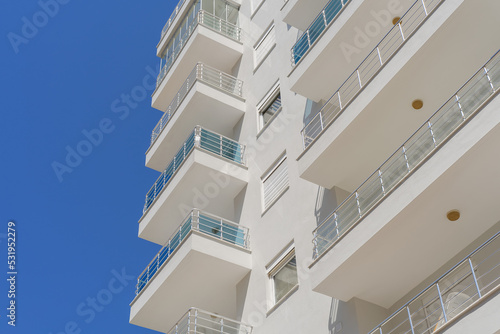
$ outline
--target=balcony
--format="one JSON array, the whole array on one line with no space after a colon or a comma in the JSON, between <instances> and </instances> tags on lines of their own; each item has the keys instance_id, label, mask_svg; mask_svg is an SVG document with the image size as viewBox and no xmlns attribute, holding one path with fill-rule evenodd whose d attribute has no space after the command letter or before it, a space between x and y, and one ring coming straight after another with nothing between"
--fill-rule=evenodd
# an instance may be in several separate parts
<instances>
[{"instance_id":1,"label":"balcony","mask_svg":"<svg viewBox=\"0 0 500 334\"><path fill-rule=\"evenodd\" d=\"M179 0L178 4L176 6L162 29L160 41L159 45L160 44L170 27L173 26L174 22L178 21L180 17L184 16L182 15L183 9L185 12L187 6L182 7L185 4L186 0Z\"/></svg>"},{"instance_id":2,"label":"balcony","mask_svg":"<svg viewBox=\"0 0 500 334\"><path fill-rule=\"evenodd\" d=\"M500 99L497 95L500 87L500 54L497 53L471 78L330 215L314 231L314 252L315 261L311 267L315 272L313 279L314 290L345 301L356 297L387 308L407 293L409 288L414 286L427 277L500 219L500 209L495 201L500 195L500 181L497 175L500 165L500 157L492 153L500 139L500 117L496 111L500 106ZM446 219L446 212L457 208L462 214L458 223L452 223Z\"/></svg>"},{"instance_id":3,"label":"balcony","mask_svg":"<svg viewBox=\"0 0 500 334\"><path fill-rule=\"evenodd\" d=\"M500 234L496 234L492 239L485 243L398 310L370 333L371 334L408 333L432 333L450 327L461 318L467 316L467 312L485 302L499 290L500 284ZM487 314L483 313L481 317L481 322L489 322L498 326L496 311L491 313L490 319L487 319ZM493 332L480 329L481 325L476 320L473 325L474 331L478 333ZM498 301L494 302L498 306Z\"/></svg>"},{"instance_id":4,"label":"balcony","mask_svg":"<svg viewBox=\"0 0 500 334\"><path fill-rule=\"evenodd\" d=\"M175 226L164 222L169 221L180 221L186 213L186 208L193 207L201 207L221 216L233 218L234 214L233 198L246 186L248 179L248 174L244 158L245 147L233 140L197 126L191 133L152 187L147 193L142 217L139 222L139 237L163 245L167 236L173 233Z\"/></svg>"},{"instance_id":5,"label":"balcony","mask_svg":"<svg viewBox=\"0 0 500 334\"><path fill-rule=\"evenodd\" d=\"M211 313L194 308L190 308L186 313L167 334L178 334L201 333L205 333L214 334L218 333L223 334L250 334L252 331L252 327L231 319L223 317L219 315Z\"/></svg>"},{"instance_id":6,"label":"balcony","mask_svg":"<svg viewBox=\"0 0 500 334\"><path fill-rule=\"evenodd\" d=\"M373 48L366 58L349 74L342 78L343 82L315 116L308 121L301 132L304 150L298 159L300 177L327 188L336 186L351 192L360 184L367 175L383 162L383 158L391 154L412 132L438 109L444 100L459 88L458 83L463 82L499 48L493 32L497 28L492 17L484 18L485 13L500 10L500 3L472 3L465 1L436 1L429 7L430 2L416 1L398 22ZM419 99L425 103L420 110L412 108L412 101ZM463 21L481 21L469 27L465 27ZM463 43L468 43L471 49L464 50ZM355 3L345 6L345 13Z\"/></svg>"},{"instance_id":7,"label":"balcony","mask_svg":"<svg viewBox=\"0 0 500 334\"><path fill-rule=\"evenodd\" d=\"M209 128L218 133L228 136L232 134L233 128L245 112L245 103L242 97L242 81L208 66L202 63L197 63L169 105L154 129L151 136L151 144L146 154L146 166L161 172L173 156L177 148L182 145L182 141L192 130L197 124L203 127Z\"/></svg>"},{"instance_id":8,"label":"balcony","mask_svg":"<svg viewBox=\"0 0 500 334\"><path fill-rule=\"evenodd\" d=\"M327 0L312 1L302 0L287 0L281 11L284 22L302 31L306 31L309 25L317 15L329 1Z\"/></svg>"},{"instance_id":9,"label":"balcony","mask_svg":"<svg viewBox=\"0 0 500 334\"><path fill-rule=\"evenodd\" d=\"M160 72L157 79L156 89L152 97L152 107L164 111L185 79L190 73L195 65L199 62L212 66L226 73L231 73L235 65L243 53L243 46L240 40L241 34L238 26L215 16L203 10L197 12L190 15L194 16L179 29L177 37L167 45L160 52L162 59Z\"/></svg>"},{"instance_id":10,"label":"balcony","mask_svg":"<svg viewBox=\"0 0 500 334\"><path fill-rule=\"evenodd\" d=\"M139 277L136 288L136 297L131 304L131 311L130 322L140 326L163 332L167 332L191 305L196 305L230 317L236 317L236 285L251 269L251 253L249 249L249 237L247 228L194 208ZM181 325L177 322L177 330L181 330Z\"/></svg>"}]
</instances>

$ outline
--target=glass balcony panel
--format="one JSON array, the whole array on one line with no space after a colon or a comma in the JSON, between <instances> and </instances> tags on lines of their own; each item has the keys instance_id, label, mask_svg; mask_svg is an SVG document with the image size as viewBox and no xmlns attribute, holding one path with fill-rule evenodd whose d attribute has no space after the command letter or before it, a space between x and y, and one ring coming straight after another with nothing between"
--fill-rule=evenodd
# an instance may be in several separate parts
<instances>
[{"instance_id":1,"label":"glass balcony panel","mask_svg":"<svg viewBox=\"0 0 500 334\"><path fill-rule=\"evenodd\" d=\"M432 133L427 126L423 126L418 130L416 134L411 137L405 144L406 154L410 168L410 169L414 169L416 165L422 161L435 147L433 138Z\"/></svg>"},{"instance_id":2,"label":"glass balcony panel","mask_svg":"<svg viewBox=\"0 0 500 334\"><path fill-rule=\"evenodd\" d=\"M337 218L339 226L339 234L341 235L351 226L358 220L360 216L359 214L357 201L355 196L351 195L352 196L348 197L338 209L337 212Z\"/></svg>"},{"instance_id":3,"label":"glass balcony panel","mask_svg":"<svg viewBox=\"0 0 500 334\"><path fill-rule=\"evenodd\" d=\"M456 100L452 99L441 109L445 112L434 119L433 118L432 125L433 133L437 144L440 144L445 138L451 134L453 130L457 128L464 120L462 116L461 110Z\"/></svg>"},{"instance_id":4,"label":"glass balcony panel","mask_svg":"<svg viewBox=\"0 0 500 334\"><path fill-rule=\"evenodd\" d=\"M344 83L340 89L339 91L340 97L341 102L343 107L349 102L353 99L354 96L358 93L361 88L360 86L358 77L357 72L354 72Z\"/></svg>"},{"instance_id":5,"label":"glass balcony panel","mask_svg":"<svg viewBox=\"0 0 500 334\"><path fill-rule=\"evenodd\" d=\"M381 168L382 178L385 190L388 191L394 187L399 181L409 173L404 153L402 149L400 149L394 154L393 154Z\"/></svg>"},{"instance_id":6,"label":"glass balcony panel","mask_svg":"<svg viewBox=\"0 0 500 334\"><path fill-rule=\"evenodd\" d=\"M381 179L378 174L379 173L374 173L368 180L364 182L362 186L357 190L359 195L359 199L361 211L361 215L363 215L370 209L374 206L376 202L380 200L384 196L384 192L382 186Z\"/></svg>"},{"instance_id":7,"label":"glass balcony panel","mask_svg":"<svg viewBox=\"0 0 500 334\"><path fill-rule=\"evenodd\" d=\"M474 111L491 95L493 91L489 81L484 71L480 71L470 80L469 84L460 90L457 94L465 115L467 117Z\"/></svg>"},{"instance_id":8,"label":"glass balcony panel","mask_svg":"<svg viewBox=\"0 0 500 334\"><path fill-rule=\"evenodd\" d=\"M382 325L382 334L402 334L411 333L411 328L409 319L408 314L406 309L402 309Z\"/></svg>"},{"instance_id":9,"label":"glass balcony panel","mask_svg":"<svg viewBox=\"0 0 500 334\"><path fill-rule=\"evenodd\" d=\"M378 46L380 53L381 58L384 64L389 59L404 41L399 29L391 29L385 37L381 41Z\"/></svg>"},{"instance_id":10,"label":"glass balcony panel","mask_svg":"<svg viewBox=\"0 0 500 334\"><path fill-rule=\"evenodd\" d=\"M361 83L364 86L376 73L381 67L382 66L377 50L375 49L369 54L360 66L359 71Z\"/></svg>"},{"instance_id":11,"label":"glass balcony panel","mask_svg":"<svg viewBox=\"0 0 500 334\"><path fill-rule=\"evenodd\" d=\"M478 252L472 257L472 261L474 268L477 281L481 294L484 295L488 293L500 284L500 240L497 238L494 242L490 243L479 252Z\"/></svg>"},{"instance_id":12,"label":"glass balcony panel","mask_svg":"<svg viewBox=\"0 0 500 334\"><path fill-rule=\"evenodd\" d=\"M341 0L333 0L335 1L330 1L325 7L324 11L326 19L327 25L330 24L343 7L342 2ZM349 0L347 0L343 2L346 4Z\"/></svg>"},{"instance_id":13,"label":"glass balcony panel","mask_svg":"<svg viewBox=\"0 0 500 334\"><path fill-rule=\"evenodd\" d=\"M412 34L417 28L420 24L425 19L426 15L425 10L421 1L417 1L407 12L404 16L404 20L401 20L399 24L403 32L404 36L408 36Z\"/></svg>"},{"instance_id":14,"label":"glass balcony panel","mask_svg":"<svg viewBox=\"0 0 500 334\"><path fill-rule=\"evenodd\" d=\"M497 59L493 62L492 62L487 66L488 74L496 91L500 88L500 67L498 64L500 61L500 59Z\"/></svg>"},{"instance_id":15,"label":"glass balcony panel","mask_svg":"<svg viewBox=\"0 0 500 334\"><path fill-rule=\"evenodd\" d=\"M429 334L433 332L435 327L442 315L442 309L437 288L435 285L428 289L408 305L410 312L415 333Z\"/></svg>"}]
</instances>

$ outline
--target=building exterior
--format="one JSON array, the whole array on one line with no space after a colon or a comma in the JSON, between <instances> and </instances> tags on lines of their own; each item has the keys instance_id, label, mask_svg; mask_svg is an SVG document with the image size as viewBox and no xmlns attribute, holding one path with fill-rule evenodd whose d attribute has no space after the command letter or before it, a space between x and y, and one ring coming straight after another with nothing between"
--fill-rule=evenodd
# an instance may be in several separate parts
<instances>
[{"instance_id":1,"label":"building exterior","mask_svg":"<svg viewBox=\"0 0 500 334\"><path fill-rule=\"evenodd\" d=\"M500 111L500 75L499 0L180 0L164 27L156 50L161 66L151 106L165 112L153 131L145 165L162 173L147 194L138 237L160 244L161 249L137 280L137 295L131 304L130 323L165 333L363 333L500 333L500 237Z\"/></svg>"}]
</instances>

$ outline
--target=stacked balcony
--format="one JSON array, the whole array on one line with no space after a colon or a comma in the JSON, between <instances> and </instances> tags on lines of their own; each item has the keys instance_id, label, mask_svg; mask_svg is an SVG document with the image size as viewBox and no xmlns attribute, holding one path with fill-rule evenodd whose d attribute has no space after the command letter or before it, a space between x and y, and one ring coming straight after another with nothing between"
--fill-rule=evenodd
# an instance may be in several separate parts
<instances>
[{"instance_id":1,"label":"stacked balcony","mask_svg":"<svg viewBox=\"0 0 500 334\"><path fill-rule=\"evenodd\" d=\"M196 125L155 183L147 193L142 217L139 222L139 237L159 244L163 244L165 236L171 234L176 227L167 222L181 220L189 207L202 206L209 211L224 217L234 217L233 204L234 198L246 185L248 181L248 175L245 160L245 146L231 139Z\"/></svg>"},{"instance_id":2,"label":"stacked balcony","mask_svg":"<svg viewBox=\"0 0 500 334\"><path fill-rule=\"evenodd\" d=\"M190 73L195 65L200 61L226 73L231 73L234 67L239 60L243 52L243 46L241 42L241 32L237 23L238 9L232 5L222 1L216 1L215 6L213 1L197 0L193 2L185 0L179 7L178 12L166 26L160 42L157 47L157 55L161 57L160 72L157 81L157 86L152 98L152 107L164 111L178 90L180 85ZM227 7L219 14L220 6Z\"/></svg>"},{"instance_id":3,"label":"stacked balcony","mask_svg":"<svg viewBox=\"0 0 500 334\"><path fill-rule=\"evenodd\" d=\"M380 39L370 38L374 42L362 50L363 58L356 65L340 63L341 69L329 76L328 65L337 61L319 61L318 65L324 65L323 73L319 72L313 77L305 76L304 80L315 83L306 87L316 91L316 85L332 90L327 97L311 95L306 91L300 92L314 101L326 99L321 109L315 116L307 120L301 133L303 141L304 152L298 157L299 171L302 178L326 188L339 187L349 192L354 191L367 175L383 162L383 158L391 154L412 132L438 109L443 101L459 88L459 84L463 82L499 48L495 35L498 25L488 14L500 10L500 3L486 2L479 3L467 1L417 0L408 5L403 1L400 6L406 8L397 21ZM334 21L296 66L296 72L334 26ZM356 6L350 1L339 16L338 21ZM423 100L423 107L418 110L412 108L412 101ZM330 77L340 81L337 85L326 84L325 77ZM342 28L349 27L352 17ZM476 23L463 25L464 20ZM365 1L356 3L363 7ZM462 48L466 41L469 48ZM325 49L321 57L328 54ZM328 59L338 59L330 55ZM358 15L358 8L353 15ZM342 74L348 68L348 73Z\"/></svg>"},{"instance_id":4,"label":"stacked balcony","mask_svg":"<svg viewBox=\"0 0 500 334\"><path fill-rule=\"evenodd\" d=\"M308 27L313 20L329 1L327 0L319 0L314 2L305 0L285 0L284 5L281 11L282 13L282 17L284 22L302 31L306 31ZM341 0L337 1L341 3ZM346 3L349 0L345 0Z\"/></svg>"},{"instance_id":5,"label":"stacked balcony","mask_svg":"<svg viewBox=\"0 0 500 334\"><path fill-rule=\"evenodd\" d=\"M151 144L146 154L146 166L159 171L163 170L185 138L197 124L226 136L230 136L235 125L243 115L245 110L245 103L242 97L242 90L243 82L234 77L222 72L202 63L197 63L165 111L163 115L152 132L151 139Z\"/></svg>"},{"instance_id":6,"label":"stacked balcony","mask_svg":"<svg viewBox=\"0 0 500 334\"><path fill-rule=\"evenodd\" d=\"M252 331L252 327L243 323L211 313L195 308L190 308L185 314L167 334L187 334L191 333L224 334L250 334Z\"/></svg>"},{"instance_id":7,"label":"stacked balcony","mask_svg":"<svg viewBox=\"0 0 500 334\"><path fill-rule=\"evenodd\" d=\"M171 333L192 333L184 331L186 324L183 320L174 325L181 316L183 311L193 305L235 318L236 314L236 285L251 269L251 254L249 248L249 236L248 229L232 222L197 209L193 209L138 278L136 289L137 296L132 303L130 321L134 324L159 331L166 332L174 326ZM225 322L221 318L212 324L223 325L225 329L217 327L219 333L238 333L239 326L233 326L237 323ZM244 327L242 333L250 333L248 327ZM163 223L169 224L171 219Z\"/></svg>"},{"instance_id":8,"label":"stacked balcony","mask_svg":"<svg viewBox=\"0 0 500 334\"><path fill-rule=\"evenodd\" d=\"M434 272L482 234L496 224L500 217L500 208L496 202L500 195L500 180L497 176L500 165L500 157L493 153L500 139L500 116L497 111L500 106L500 56L498 52L482 67L447 101L326 219L314 231L314 268L313 285L315 291L346 301L356 297L386 308L390 307L416 285ZM460 210L461 216L457 222L449 222L446 212L454 209Z\"/></svg>"},{"instance_id":9,"label":"stacked balcony","mask_svg":"<svg viewBox=\"0 0 500 334\"><path fill-rule=\"evenodd\" d=\"M460 319L464 318L461 328L474 328L474 332L481 333L492 332L498 329L490 326L498 322L495 312L500 304L499 296L491 297L497 293L500 287L500 233L486 242L408 302L373 330L369 334L408 333L431 333L449 328ZM466 318L472 310L492 297L493 310L488 318L488 312L481 313L482 325L472 315L470 320ZM490 324L489 329L480 327Z\"/></svg>"}]
</instances>

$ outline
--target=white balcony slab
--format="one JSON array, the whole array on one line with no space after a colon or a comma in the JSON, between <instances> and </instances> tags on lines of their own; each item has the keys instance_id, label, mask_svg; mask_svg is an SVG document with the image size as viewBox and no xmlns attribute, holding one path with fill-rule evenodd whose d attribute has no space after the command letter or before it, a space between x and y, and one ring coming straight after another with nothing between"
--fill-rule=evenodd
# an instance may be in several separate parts
<instances>
[{"instance_id":1,"label":"white balcony slab","mask_svg":"<svg viewBox=\"0 0 500 334\"><path fill-rule=\"evenodd\" d=\"M186 310L194 305L198 307L226 317L237 318L236 291L236 285L252 268L251 254L249 250L214 238L199 232L193 232L177 249L156 275L135 299L131 304L130 323L165 333L181 318Z\"/></svg>"},{"instance_id":2,"label":"white balcony slab","mask_svg":"<svg viewBox=\"0 0 500 334\"><path fill-rule=\"evenodd\" d=\"M302 178L327 188L338 186L352 192L429 117L483 64L497 51L500 45L497 41L496 32L500 26L493 17L500 8L500 3L494 2L465 2L457 1L445 1L428 20L390 61L381 70L352 101L345 109L308 147L298 158L299 172ZM422 99L425 107L415 111L410 104L416 99ZM463 19L470 16L476 20L474 25L463 25ZM463 47L465 40L469 47Z\"/></svg>"},{"instance_id":3,"label":"white balcony slab","mask_svg":"<svg viewBox=\"0 0 500 334\"><path fill-rule=\"evenodd\" d=\"M162 245L172 234L178 224L192 208L197 208L231 220L234 215L234 197L247 185L249 176L246 167L198 148L194 148L177 172L172 177L170 181L139 221L139 237Z\"/></svg>"},{"instance_id":4,"label":"white balcony slab","mask_svg":"<svg viewBox=\"0 0 500 334\"><path fill-rule=\"evenodd\" d=\"M186 138L196 125L200 125L225 136L231 137L233 133L233 128L243 115L245 111L245 103L243 99L239 97L225 92L201 81L197 80L193 86L158 137L146 153L146 166L159 171L163 171Z\"/></svg>"},{"instance_id":5,"label":"white balcony slab","mask_svg":"<svg viewBox=\"0 0 500 334\"><path fill-rule=\"evenodd\" d=\"M305 31L313 20L328 2L330 0L319 0L315 1L303 0L288 0L281 10L282 14L283 21L288 24L302 31Z\"/></svg>"},{"instance_id":6,"label":"white balcony slab","mask_svg":"<svg viewBox=\"0 0 500 334\"><path fill-rule=\"evenodd\" d=\"M204 63L226 73L232 73L233 68L242 55L243 51L243 47L242 43L225 36L200 24L198 24L184 47L159 85L156 89L152 96L152 107L164 111L174 97L181 85L197 63L200 62Z\"/></svg>"},{"instance_id":7,"label":"white balcony slab","mask_svg":"<svg viewBox=\"0 0 500 334\"><path fill-rule=\"evenodd\" d=\"M315 291L346 301L356 297L386 308L390 307L500 220L500 207L497 202L500 197L500 179L497 174L500 169L500 157L495 153L500 139L500 97L497 96L438 151L355 226L311 267L312 286ZM458 221L452 222L447 220L446 213L454 208L462 213Z\"/></svg>"}]
</instances>

